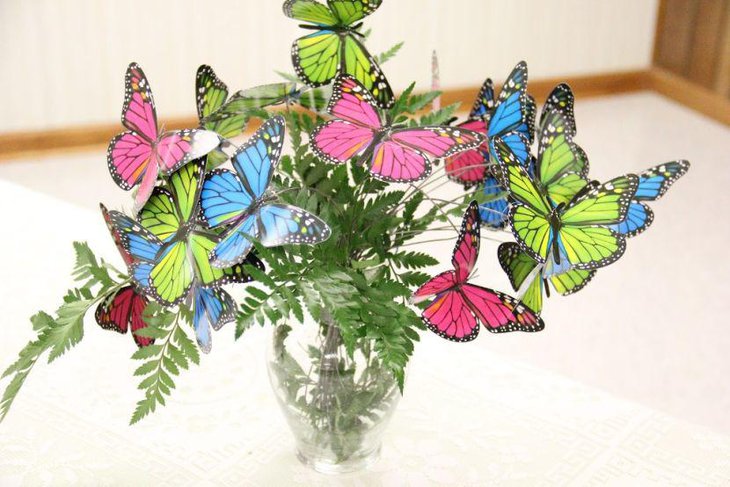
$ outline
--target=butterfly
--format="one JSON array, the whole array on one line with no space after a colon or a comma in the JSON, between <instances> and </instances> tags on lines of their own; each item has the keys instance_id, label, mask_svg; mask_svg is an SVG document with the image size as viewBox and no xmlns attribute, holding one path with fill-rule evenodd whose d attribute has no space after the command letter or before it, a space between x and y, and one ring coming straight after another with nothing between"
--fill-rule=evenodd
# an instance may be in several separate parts
<instances>
[{"instance_id":1,"label":"butterfly","mask_svg":"<svg viewBox=\"0 0 730 487\"><path fill-rule=\"evenodd\" d=\"M122 125L129 130L114 137L110 142L107 153L107 162L112 178L121 189L128 190L139 183L139 187L135 200L137 208L141 207L150 195L160 172L167 176L193 159L206 155L219 145L220 139L216 133L206 130L181 130L162 132L158 129L155 105L149 83L142 70L136 63L131 63L127 69L125 77L125 97L122 113Z\"/></svg>"},{"instance_id":2,"label":"butterfly","mask_svg":"<svg viewBox=\"0 0 730 487\"><path fill-rule=\"evenodd\" d=\"M498 257L500 264L507 275L514 290L518 291L528 278L532 279L521 298L523 303L538 314L542 312L543 302L543 292L549 293L548 283L559 293L564 296L577 292L589 283L596 273L596 270L571 269L565 272L548 276L533 273L538 264L535 260L522 250L519 244L515 242L506 242L499 245L498 250Z\"/></svg>"},{"instance_id":3,"label":"butterfly","mask_svg":"<svg viewBox=\"0 0 730 487\"><path fill-rule=\"evenodd\" d=\"M410 182L426 178L430 173L431 167L428 157L442 158L479 146L485 139L481 134L453 127L431 126L413 128L390 126L387 120L381 118L372 95L354 78L347 76L338 77L333 88L333 94L328 106L328 111L337 118L321 124L311 134L312 149L318 157L332 163L343 163L356 156L369 164L369 170L375 178L390 182Z\"/></svg>"},{"instance_id":4,"label":"butterfly","mask_svg":"<svg viewBox=\"0 0 730 487\"><path fill-rule=\"evenodd\" d=\"M133 285L123 287L103 300L97 307L95 314L96 321L102 328L116 331L124 335L130 327L131 333L136 344L141 347L154 343L154 339L140 335L136 332L148 326L143 317L143 312L148 303L148 299ZM116 245L125 263L130 266L134 261L130 253L122 246L120 237L113 228L108 210L101 204L101 210L108 227L114 239Z\"/></svg>"},{"instance_id":5,"label":"butterfly","mask_svg":"<svg viewBox=\"0 0 730 487\"><path fill-rule=\"evenodd\" d=\"M554 171L566 162L556 153L554 159L545 154L537 161L536 180L531 177L506 144L499 138L492 142L500 169L501 184L508 189L511 203L509 214L513 234L523 251L539 263L544 264L547 275L558 274L572 268L590 270L608 265L616 261L625 252L625 238L606 227L623 220L638 186L638 176L631 174L617 177L603 184L597 183L585 184L569 201L557 203L554 198L563 197L561 191L551 191L545 181L553 179ZM555 181L560 189L566 187L563 177ZM569 172L566 177L572 178L575 173Z\"/></svg>"},{"instance_id":6,"label":"butterfly","mask_svg":"<svg viewBox=\"0 0 730 487\"><path fill-rule=\"evenodd\" d=\"M422 313L422 318L429 329L444 338L454 341L470 341L477 337L480 324L495 333L516 331L535 332L544 329L544 323L533 311L514 298L500 292L468 283L468 279L474 268L478 257L480 236L480 223L478 205L474 200L468 207L463 218L461 229L452 257L453 270L441 273L424 284L412 296L411 302L420 302L435 296Z\"/></svg>"},{"instance_id":7,"label":"butterfly","mask_svg":"<svg viewBox=\"0 0 730 487\"><path fill-rule=\"evenodd\" d=\"M166 307L179 304L192 295L193 311L193 324L199 346L206 353L211 349L210 327L217 329L233 319L235 312L235 303L220 286L229 283L243 283L252 280L244 264L263 269L263 263L253 254L248 254L245 263L223 269L212 267L207 256L220 240L220 236L198 226L199 203L205 164L204 159L198 159L171 174L166 187L156 187L151 196L139 213L138 222L121 213L113 211L109 212L112 226L119 236L122 246L134 259L129 267L132 280L148 295Z\"/></svg>"},{"instance_id":8,"label":"butterfly","mask_svg":"<svg viewBox=\"0 0 730 487\"><path fill-rule=\"evenodd\" d=\"M202 220L210 229L226 225L230 227L219 242L209 252L214 266L225 267L239 263L247 256L253 245L253 241L257 239L265 246L269 247L293 243L316 244L329 238L331 231L328 225L316 216L302 209L289 205L271 202L276 199L267 194L283 146L285 126L283 117L277 116L266 121L245 145L240 147L231 159L235 172L224 169L216 169L207 175L202 190Z\"/></svg>"},{"instance_id":9,"label":"butterfly","mask_svg":"<svg viewBox=\"0 0 730 487\"><path fill-rule=\"evenodd\" d=\"M653 212L645 202L658 200L667 192L671 185L688 171L690 164L685 160L677 160L655 166L638 174L639 179L638 188L627 213L625 220L609 227L616 232L629 237L636 236L650 226L653 221Z\"/></svg>"},{"instance_id":10,"label":"butterfly","mask_svg":"<svg viewBox=\"0 0 730 487\"><path fill-rule=\"evenodd\" d=\"M388 82L373 56L369 54L359 39L364 37L358 30L362 23L357 23L377 9L383 0L327 0L327 7L315 0L288 0L282 5L285 16L308 23L301 28L316 30L312 33L298 39L292 44L292 61L298 76L307 84L314 87L328 84L340 74L345 74L355 77L374 97L381 108L391 108L394 102L394 95Z\"/></svg>"},{"instance_id":11,"label":"butterfly","mask_svg":"<svg viewBox=\"0 0 730 487\"><path fill-rule=\"evenodd\" d=\"M495 101L495 93L492 80L488 78L482 86L466 121L457 126L484 134L488 138L501 137L511 144L513 151L522 159L527 160L534 127L534 100L527 93L527 65L523 62L519 62L508 77L500 93L499 98ZM451 179L462 184L467 188L483 181L489 175L489 149L486 141L482 146L446 159L446 172ZM523 136L505 137L513 131Z\"/></svg>"}]
</instances>

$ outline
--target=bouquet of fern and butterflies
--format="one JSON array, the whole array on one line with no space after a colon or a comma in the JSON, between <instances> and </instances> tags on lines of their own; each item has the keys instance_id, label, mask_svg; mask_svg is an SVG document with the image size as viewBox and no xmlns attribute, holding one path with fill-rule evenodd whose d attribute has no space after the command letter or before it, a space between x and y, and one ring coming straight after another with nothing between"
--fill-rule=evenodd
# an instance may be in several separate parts
<instances>
[{"instance_id":1,"label":"bouquet of fern and butterflies","mask_svg":"<svg viewBox=\"0 0 730 487\"><path fill-rule=\"evenodd\" d=\"M576 134L572 92L566 83L554 88L539 111L527 90L527 64L518 62L498 92L487 78L465 120L458 121L459 105L431 109L440 92L416 92L411 84L396 97L381 66L395 55L400 45L374 57L364 47L369 34L361 23L380 6L381 0L286 0L283 13L303 23L305 35L294 42L291 55L296 77L232 93L209 65L198 68L193 94L199 120L195 128L164 131L158 122L151 85L140 66L132 62L126 70L121 132L109 144L106 161L113 181L123 190L135 190L133 211L100 209L124 266L96 257L87 244L75 242L77 261L72 277L78 282L54 314L40 312L30 319L37 334L2 375L11 379L0 402L0 418L4 417L32 368L45 353L52 362L84 338L85 316L90 313L101 328L132 334L142 395L131 418L134 423L164 404L178 376L212 350L213 334L229 322L238 340L250 326L312 320L336 325L338 341L351 353L366 342L402 390L405 367L423 330L455 342L473 341L482 328L490 332L541 332L544 293L573 294L587 285L600 268L616 262L626 250L626 240L644 231L654 221L651 207L690 166L681 159L599 183L590 177L587 154L573 140ZM501 240L496 256L514 288L507 292L485 287L490 278L473 279L483 233ZM436 231L452 231L451 268L435 275L425 272L444 256L424 253L423 236ZM457 198L445 201L432 194L444 182L460 185ZM238 285L237 300L229 293Z\"/></svg>"}]
</instances>

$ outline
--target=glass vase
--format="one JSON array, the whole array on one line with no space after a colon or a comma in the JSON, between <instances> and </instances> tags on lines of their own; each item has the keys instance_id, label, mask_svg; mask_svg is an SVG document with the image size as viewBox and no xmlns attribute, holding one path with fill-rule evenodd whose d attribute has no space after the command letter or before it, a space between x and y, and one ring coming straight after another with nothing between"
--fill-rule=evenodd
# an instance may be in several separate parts
<instances>
[{"instance_id":1,"label":"glass vase","mask_svg":"<svg viewBox=\"0 0 730 487\"><path fill-rule=\"evenodd\" d=\"M297 455L301 462L317 471L325 473L343 473L362 469L376 462L379 457L383 434L401 396L395 378L382 364L374 350L372 340L360 339L352 354L348 354L337 326L332 320L324 319L322 324L311 323L291 325L280 325L275 328L267 360L270 380L277 398L296 440Z\"/></svg>"}]
</instances>

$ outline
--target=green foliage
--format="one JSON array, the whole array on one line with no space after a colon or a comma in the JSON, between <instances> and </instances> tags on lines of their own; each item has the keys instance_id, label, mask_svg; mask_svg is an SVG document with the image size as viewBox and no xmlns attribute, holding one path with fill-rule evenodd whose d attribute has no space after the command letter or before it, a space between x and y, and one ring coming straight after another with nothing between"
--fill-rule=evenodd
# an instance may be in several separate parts
<instances>
[{"instance_id":1,"label":"green foliage","mask_svg":"<svg viewBox=\"0 0 730 487\"><path fill-rule=\"evenodd\" d=\"M31 370L42 355L48 351L48 363L52 362L80 342L84 335L84 316L97 303L127 283L126 279L118 281L109 274L113 271L119 279L119 272L102 260L98 260L86 243L73 242L76 260L72 275L75 281L80 282L80 286L69 290L63 299L63 303L56 312L55 317L42 311L30 318L32 326L37 335L35 339L30 341L19 353L19 358L3 372L3 378L13 375L0 400L0 421L4 419Z\"/></svg>"},{"instance_id":2,"label":"green foliage","mask_svg":"<svg viewBox=\"0 0 730 487\"><path fill-rule=\"evenodd\" d=\"M150 302L145 309L145 321L148 326L140 331L141 335L156 339L155 343L139 349L132 355L132 359L144 361L134 372L134 376L145 376L137 387L144 392L144 397L139 401L129 423L134 424L149 414L155 411L158 405L165 406L165 399L176 386L173 377L179 375L182 370L187 370L191 363L198 365L200 358L197 346L188 336L182 326L184 321L189 320L190 312L181 308L175 313L165 309L155 302Z\"/></svg>"},{"instance_id":3,"label":"green foliage","mask_svg":"<svg viewBox=\"0 0 730 487\"><path fill-rule=\"evenodd\" d=\"M255 281L246 288L237 318L236 338L252 326L283 323L289 320L303 321L306 313L319 323L334 323L349 354L370 344L385 368L391 371L402 388L405 368L423 325L418 312L407 301L414 288L427 280L429 275L419 270L435 265L439 261L424 253L403 248L434 224L446 220L450 210L462 212L461 202L434 202L416 185L391 186L370 176L369 172L356 160L340 165L329 164L317 159L308 146L307 135L321 120L315 114L286 113L288 132L291 140L292 156L283 156L274 181L280 199L318 215L330 225L333 233L329 240L312 247L257 248L258 255L267 263L266 273L251 268ZM389 114L396 123L411 123L410 115L420 112L432 102L438 92L415 94L411 84L396 102ZM429 114L412 123L442 123L454 113L456 105Z\"/></svg>"},{"instance_id":4,"label":"green foliage","mask_svg":"<svg viewBox=\"0 0 730 487\"><path fill-rule=\"evenodd\" d=\"M405 42L399 42L388 49L382 53L376 56L378 64L382 65L395 56L400 50L403 46Z\"/></svg>"}]
</instances>

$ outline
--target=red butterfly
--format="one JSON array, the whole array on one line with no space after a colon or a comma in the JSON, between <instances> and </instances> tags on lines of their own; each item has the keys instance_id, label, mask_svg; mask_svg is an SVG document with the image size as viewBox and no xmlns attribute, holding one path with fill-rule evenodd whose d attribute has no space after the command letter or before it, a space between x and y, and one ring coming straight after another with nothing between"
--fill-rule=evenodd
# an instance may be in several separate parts
<instances>
[{"instance_id":1,"label":"red butterfly","mask_svg":"<svg viewBox=\"0 0 730 487\"><path fill-rule=\"evenodd\" d=\"M137 331L148 326L143 317L143 312L149 300L133 286L125 286L99 304L95 313L95 319L102 328L116 331L124 335L131 326L132 335L139 348L154 343L154 339L138 335ZM104 206L100 204L102 213L124 262L128 265L134 261L130 253L122 246L120 236L112 225L108 211Z\"/></svg>"},{"instance_id":2,"label":"red butterfly","mask_svg":"<svg viewBox=\"0 0 730 487\"><path fill-rule=\"evenodd\" d=\"M497 291L467 283L478 257L480 236L480 219L477 201L472 201L466 211L452 258L452 263L455 270L444 272L434 277L418 289L411 298L412 303L423 301L435 295L435 297L422 314L422 318L431 331L446 339L454 341L470 341L477 337L480 323L494 333L517 331L534 332L542 330L544 326L542 319L534 312L515 298Z\"/></svg>"}]
</instances>

